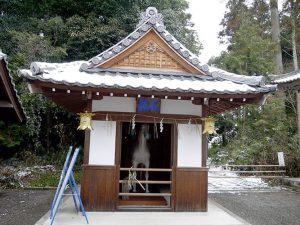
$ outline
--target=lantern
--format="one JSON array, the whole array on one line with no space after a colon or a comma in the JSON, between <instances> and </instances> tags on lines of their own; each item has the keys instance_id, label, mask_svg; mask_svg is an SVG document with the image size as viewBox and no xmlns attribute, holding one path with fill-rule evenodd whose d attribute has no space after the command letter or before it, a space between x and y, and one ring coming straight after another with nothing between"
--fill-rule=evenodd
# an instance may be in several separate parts
<instances>
[{"instance_id":1,"label":"lantern","mask_svg":"<svg viewBox=\"0 0 300 225\"><path fill-rule=\"evenodd\" d=\"M78 130L85 130L87 129L92 130L91 121L92 116L96 115L95 114L90 112L85 111L84 113L78 113L78 114L80 117L80 124L77 129Z\"/></svg>"},{"instance_id":2,"label":"lantern","mask_svg":"<svg viewBox=\"0 0 300 225\"><path fill-rule=\"evenodd\" d=\"M203 134L216 134L215 127L215 121L217 120L212 117L209 117L204 119L205 124Z\"/></svg>"}]
</instances>

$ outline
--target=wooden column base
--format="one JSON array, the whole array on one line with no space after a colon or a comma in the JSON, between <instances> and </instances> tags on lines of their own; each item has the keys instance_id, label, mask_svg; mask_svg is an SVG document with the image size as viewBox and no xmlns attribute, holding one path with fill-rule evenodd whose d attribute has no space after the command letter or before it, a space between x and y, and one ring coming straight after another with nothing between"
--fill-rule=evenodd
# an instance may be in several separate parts
<instances>
[{"instance_id":1,"label":"wooden column base","mask_svg":"<svg viewBox=\"0 0 300 225\"><path fill-rule=\"evenodd\" d=\"M175 180L175 190L176 190L174 202L175 207L175 211L194 212L207 212L208 191L207 193L208 187L208 168L177 168L175 174L176 179Z\"/></svg>"},{"instance_id":2,"label":"wooden column base","mask_svg":"<svg viewBox=\"0 0 300 225\"><path fill-rule=\"evenodd\" d=\"M83 171L81 183L81 197L86 211L115 211L116 207L117 197L117 188L116 181L117 173L116 175L117 167L115 166L101 166L87 165L83 165Z\"/></svg>"}]
</instances>

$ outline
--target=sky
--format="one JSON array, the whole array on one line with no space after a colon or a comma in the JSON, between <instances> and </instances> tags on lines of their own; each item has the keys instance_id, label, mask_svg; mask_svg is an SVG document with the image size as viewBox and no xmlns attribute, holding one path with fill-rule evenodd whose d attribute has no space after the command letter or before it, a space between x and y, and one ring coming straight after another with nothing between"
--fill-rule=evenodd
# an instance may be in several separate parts
<instances>
[{"instance_id":1,"label":"sky","mask_svg":"<svg viewBox=\"0 0 300 225\"><path fill-rule=\"evenodd\" d=\"M226 49L225 45L219 45L218 33L221 29L220 23L222 19L225 12L226 6L225 8L226 2L225 0L188 0L189 4L189 8L188 12L192 14L191 21L195 24L194 28L198 33L200 41L203 45L203 48L201 52L200 59L201 63L207 63L210 57L219 55L221 51Z\"/></svg>"},{"instance_id":2,"label":"sky","mask_svg":"<svg viewBox=\"0 0 300 225\"><path fill-rule=\"evenodd\" d=\"M201 54L199 58L202 63L207 63L209 59L213 56L218 56L222 51L226 49L226 45L220 45L218 37L218 33L221 29L220 23L223 17L226 10L226 4L227 0L188 0L189 4L189 9L187 10L192 16L191 21L195 24L194 28L198 33L200 42L202 43L203 47ZM279 0L278 6L280 11L282 4L283 0Z\"/></svg>"}]
</instances>

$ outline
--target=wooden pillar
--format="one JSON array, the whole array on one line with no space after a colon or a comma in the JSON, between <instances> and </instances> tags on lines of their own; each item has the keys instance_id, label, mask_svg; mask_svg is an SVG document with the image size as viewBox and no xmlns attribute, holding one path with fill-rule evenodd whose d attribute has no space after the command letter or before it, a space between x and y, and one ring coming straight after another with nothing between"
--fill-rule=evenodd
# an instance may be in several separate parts
<instances>
[{"instance_id":1,"label":"wooden pillar","mask_svg":"<svg viewBox=\"0 0 300 225\"><path fill-rule=\"evenodd\" d=\"M206 134L202 134L202 167L206 167L207 165L208 149L208 143L207 136ZM202 123L202 132L204 128L204 123Z\"/></svg>"},{"instance_id":2,"label":"wooden pillar","mask_svg":"<svg viewBox=\"0 0 300 225\"><path fill-rule=\"evenodd\" d=\"M90 140L90 135L91 131L87 129L88 130L83 131L85 132L84 143L84 153L83 164L89 164L89 156Z\"/></svg>"},{"instance_id":3,"label":"wooden pillar","mask_svg":"<svg viewBox=\"0 0 300 225\"><path fill-rule=\"evenodd\" d=\"M205 121L203 119L202 124L202 132L201 130L202 134L202 167L206 167L207 165L208 149L208 138L206 134L203 134L204 129L205 125ZM202 108L203 108L202 113L202 117L204 118L208 116L209 111L208 106L203 105Z\"/></svg>"},{"instance_id":4,"label":"wooden pillar","mask_svg":"<svg viewBox=\"0 0 300 225\"><path fill-rule=\"evenodd\" d=\"M90 141L90 135L91 131L87 129L83 132L85 132L84 143L84 152L83 163L85 164L89 164L89 157ZM90 95L92 94L88 93L84 96L86 99L86 111L87 109L90 113L92 110L92 100Z\"/></svg>"}]
</instances>

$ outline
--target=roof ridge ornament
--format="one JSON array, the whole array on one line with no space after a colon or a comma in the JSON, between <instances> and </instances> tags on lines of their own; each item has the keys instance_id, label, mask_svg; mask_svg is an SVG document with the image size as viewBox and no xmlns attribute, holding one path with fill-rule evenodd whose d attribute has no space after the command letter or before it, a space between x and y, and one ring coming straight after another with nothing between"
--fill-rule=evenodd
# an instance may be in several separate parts
<instances>
[{"instance_id":1,"label":"roof ridge ornament","mask_svg":"<svg viewBox=\"0 0 300 225\"><path fill-rule=\"evenodd\" d=\"M148 7L144 13L143 11L140 15L140 20L137 26L138 27L139 27L144 23L149 20L150 20L150 23L153 24L153 25L158 23L159 24L163 26L164 26L163 20L163 16L160 12L159 14L157 10L155 7Z\"/></svg>"}]
</instances>

